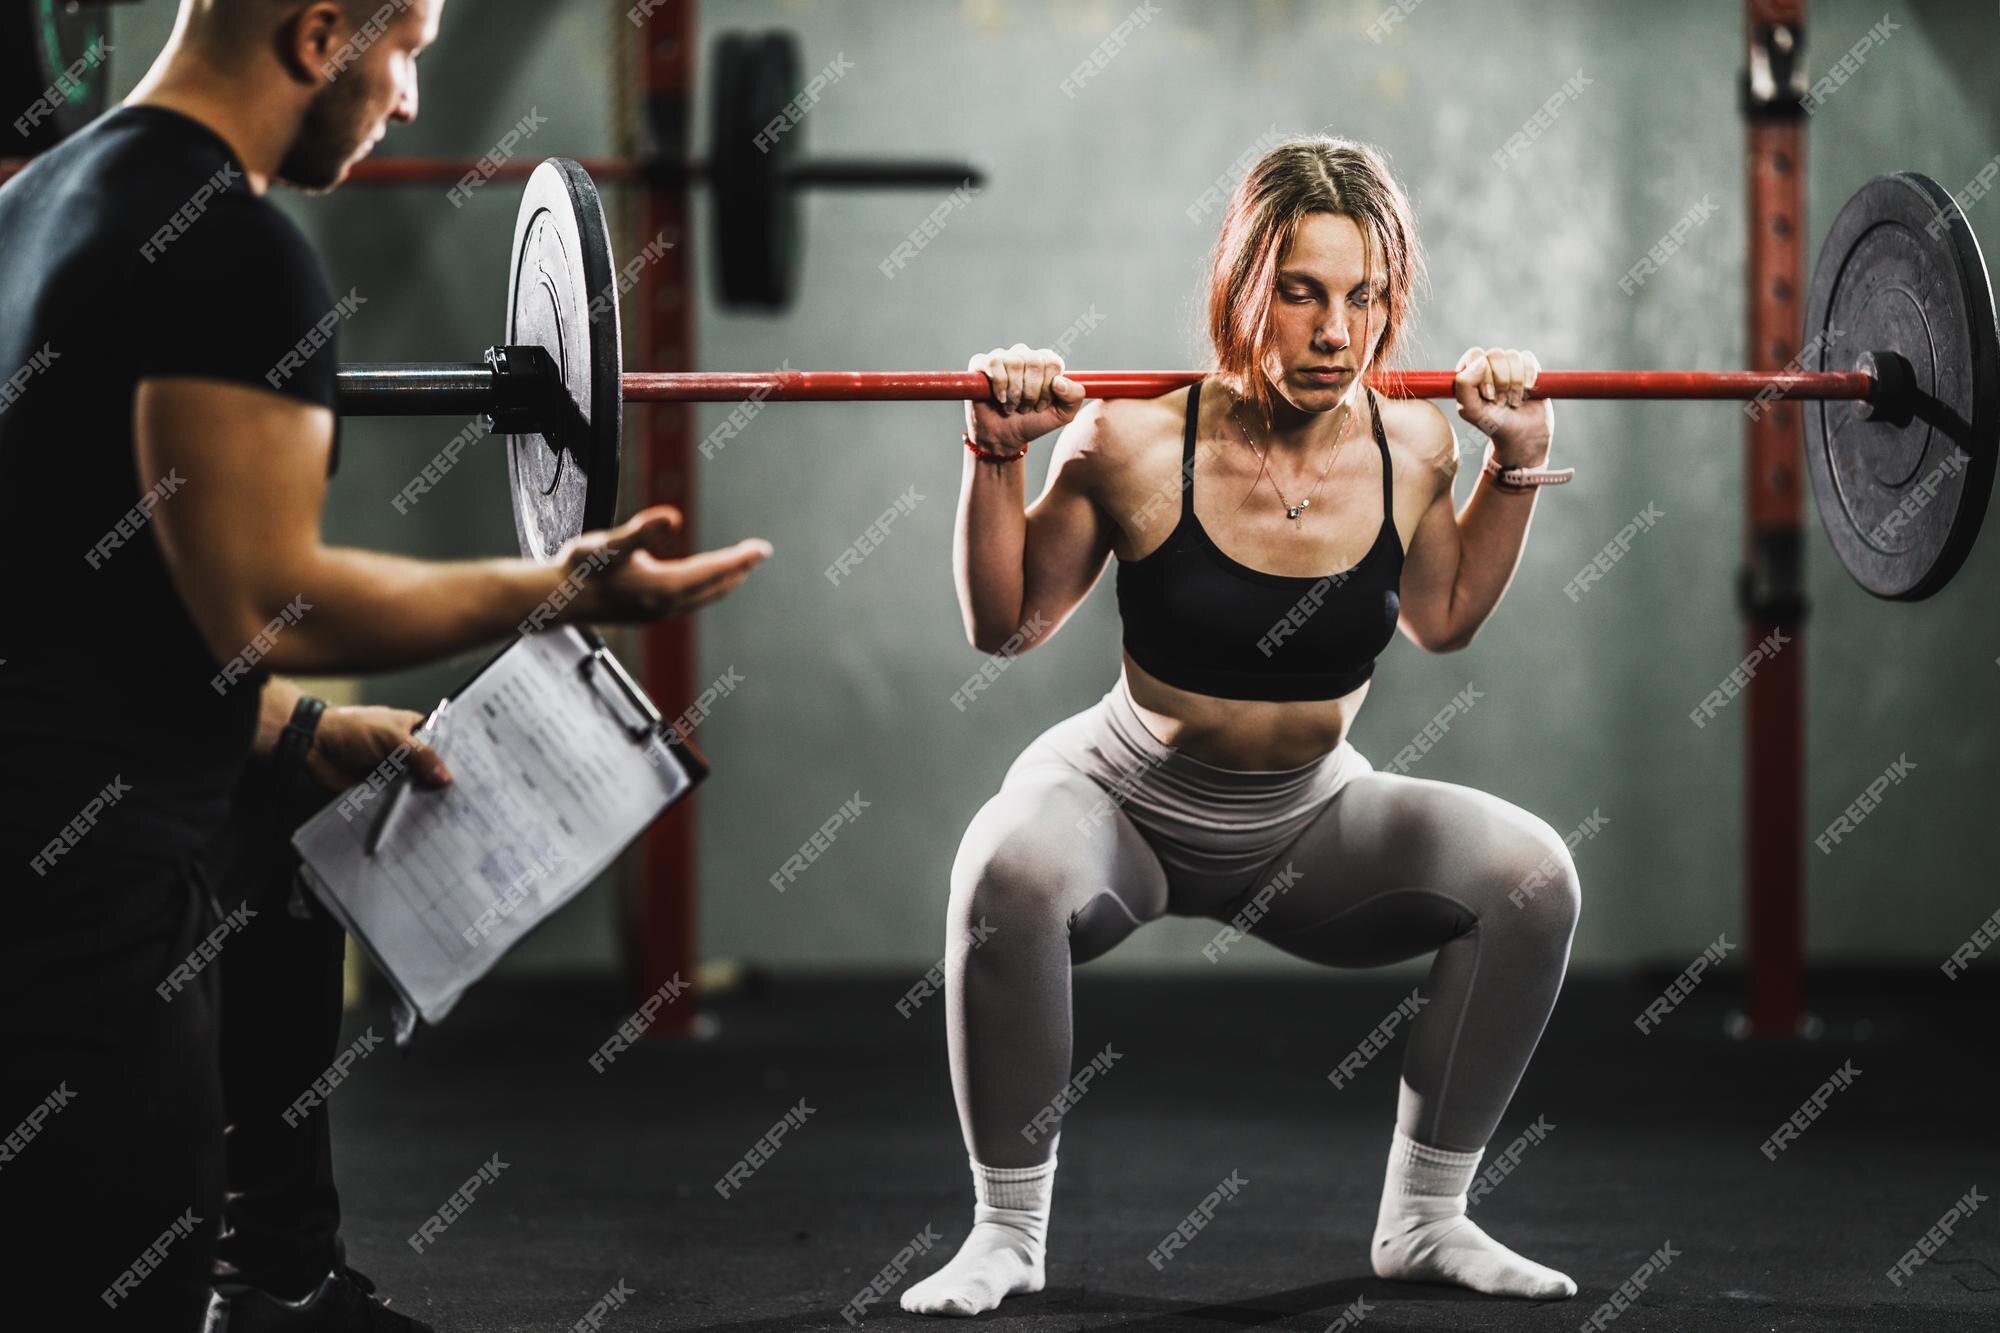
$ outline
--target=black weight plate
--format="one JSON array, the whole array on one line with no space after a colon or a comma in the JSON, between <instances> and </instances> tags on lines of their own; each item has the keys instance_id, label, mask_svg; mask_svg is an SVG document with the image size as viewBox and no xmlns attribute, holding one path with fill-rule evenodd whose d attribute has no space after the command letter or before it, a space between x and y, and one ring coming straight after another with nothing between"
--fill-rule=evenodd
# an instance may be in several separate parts
<instances>
[{"instance_id":1,"label":"black weight plate","mask_svg":"<svg viewBox=\"0 0 2000 1333\"><path fill-rule=\"evenodd\" d=\"M787 185L787 170L801 153L806 115L802 112L774 126L803 88L797 44L788 32L774 31L758 36L727 34L718 41L712 66L710 170L717 282L721 301L730 307L775 310L788 307L795 289L801 239L799 192Z\"/></svg>"},{"instance_id":2,"label":"black weight plate","mask_svg":"<svg viewBox=\"0 0 2000 1333\"><path fill-rule=\"evenodd\" d=\"M548 434L508 436L507 454L516 530L524 556L546 560L578 533L609 526L616 514L622 417L622 355L620 323L607 224L597 189L588 174L573 159L553 158L542 162L529 177L519 209L513 243L505 343L546 348L577 411L570 422L552 426ZM600 316L591 319L592 299L600 299Z\"/></svg>"},{"instance_id":3,"label":"black weight plate","mask_svg":"<svg viewBox=\"0 0 2000 1333\"><path fill-rule=\"evenodd\" d=\"M30 155L45 150L90 122L105 110L108 98L110 46L103 44L109 30L102 3L74 3L69 0L17 0L0 8L0 106L5 106L9 123L3 135L9 154Z\"/></svg>"},{"instance_id":4,"label":"black weight plate","mask_svg":"<svg viewBox=\"0 0 2000 1333\"><path fill-rule=\"evenodd\" d=\"M1803 402L1807 466L1823 524L1839 559L1861 586L1882 598L1917 601L1941 589L1970 553L1990 499L2000 427L2000 341L1986 268L1976 240L1950 193L1922 174L1900 173L1871 180L1850 199L1833 221L1814 268L1806 314L1807 370L1849 370L1864 352L1896 351L1914 370L1914 413L1907 422L1866 418L1849 401Z\"/></svg>"}]
</instances>

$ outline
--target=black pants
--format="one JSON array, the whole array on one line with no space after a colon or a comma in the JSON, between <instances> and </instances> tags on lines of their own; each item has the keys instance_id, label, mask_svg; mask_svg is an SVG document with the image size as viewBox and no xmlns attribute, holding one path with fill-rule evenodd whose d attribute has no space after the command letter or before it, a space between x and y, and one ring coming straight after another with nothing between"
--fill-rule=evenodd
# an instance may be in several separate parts
<instances>
[{"instance_id":1,"label":"black pants","mask_svg":"<svg viewBox=\"0 0 2000 1333\"><path fill-rule=\"evenodd\" d=\"M310 894L292 892L298 861L288 841L296 827L331 798L306 778L277 784L255 767L239 787L228 825L210 853L209 870L224 914L245 906L254 913L220 957L220 1075L227 1122L225 1230L218 1257L243 1280L288 1297L302 1296L341 1260L338 1197L333 1178L327 1105L311 1106L289 1123L283 1116L336 1056L340 1037L344 932Z\"/></svg>"},{"instance_id":2,"label":"black pants","mask_svg":"<svg viewBox=\"0 0 2000 1333\"><path fill-rule=\"evenodd\" d=\"M287 911L293 868L287 840L295 825L327 797L306 787L275 785L266 771L248 773L228 827L202 865L176 881L129 889L87 914L64 904L0 933L0 1238L0 1324L70 1329L138 1329L164 1333L200 1330L225 1217L232 1232L220 1252L247 1279L288 1295L302 1294L339 1259L338 1219L324 1106L288 1127L282 1114L332 1060L339 1034L341 933L314 905L304 921ZM176 987L169 979L239 905L257 914L220 939L212 958Z\"/></svg>"}]
</instances>

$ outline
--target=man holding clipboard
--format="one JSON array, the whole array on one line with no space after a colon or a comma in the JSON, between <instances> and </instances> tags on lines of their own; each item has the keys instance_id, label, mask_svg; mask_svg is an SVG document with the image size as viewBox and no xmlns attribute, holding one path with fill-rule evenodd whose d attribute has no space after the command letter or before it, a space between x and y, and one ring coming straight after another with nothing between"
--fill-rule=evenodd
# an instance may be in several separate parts
<instances>
[{"instance_id":1,"label":"man holding clipboard","mask_svg":"<svg viewBox=\"0 0 2000 1333\"><path fill-rule=\"evenodd\" d=\"M339 303L305 237L264 195L273 183L328 190L397 123L417 115L416 55L435 38L443 0L404 3L336 77L327 73L376 6L321 0L184 0L169 45L126 103L38 159L0 191L0 363L38 368L0 417L0 561L19 572L0 649L0 1044L0 1119L25 1130L0 1168L1 1278L11 1326L192 1331L202 1324L223 1199L223 1096L217 1058L216 952L255 955L251 936L231 942L202 860L252 762L302 763L326 782L348 782L407 738L414 716L299 716L298 692L278 674L368 674L434 661L509 638L573 576L587 572L551 621L641 623L690 612L731 592L771 551L761 540L673 559L679 513L661 506L570 543L551 564L509 559L432 563L325 544L320 519L336 443L334 339L298 347ZM207 184L203 215L150 257L142 247Z\"/></svg>"}]
</instances>

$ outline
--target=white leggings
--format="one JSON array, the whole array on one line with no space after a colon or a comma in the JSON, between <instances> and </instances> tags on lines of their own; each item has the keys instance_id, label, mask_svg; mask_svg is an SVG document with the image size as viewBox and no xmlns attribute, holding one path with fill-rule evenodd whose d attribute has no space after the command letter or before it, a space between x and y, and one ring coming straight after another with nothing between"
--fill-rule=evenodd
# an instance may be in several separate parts
<instances>
[{"instance_id":1,"label":"white leggings","mask_svg":"<svg viewBox=\"0 0 2000 1333\"><path fill-rule=\"evenodd\" d=\"M1071 966L1104 954L1141 923L1166 915L1214 918L1297 956L1336 967L1374 967L1436 951L1415 1016L1399 1029L1405 1045L1398 1125L1418 1143L1459 1152L1486 1146L1540 1038L1565 973L1580 900L1576 869L1561 836L1542 819L1487 793L1448 783L1377 772L1349 743L1298 769L1257 773L1219 768L1180 754L1149 734L1121 678L1098 704L1050 728L1023 752L965 832L952 872L946 958L949 1049L954 1090L967 1150L982 1166L1023 1167L1047 1162L1061 1111L1049 1113L1072 1074Z\"/></svg>"}]
</instances>

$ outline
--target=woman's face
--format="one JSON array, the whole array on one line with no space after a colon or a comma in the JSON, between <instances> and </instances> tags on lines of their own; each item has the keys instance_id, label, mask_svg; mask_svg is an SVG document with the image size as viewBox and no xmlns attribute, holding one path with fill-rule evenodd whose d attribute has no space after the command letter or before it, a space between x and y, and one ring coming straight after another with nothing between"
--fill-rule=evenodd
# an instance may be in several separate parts
<instances>
[{"instance_id":1,"label":"woman's face","mask_svg":"<svg viewBox=\"0 0 2000 1333\"><path fill-rule=\"evenodd\" d=\"M1352 394L1381 341L1386 310L1382 276L1369 277L1367 238L1352 218L1316 212L1302 219L1290 244L1280 256L1271 308L1270 334L1261 367L1278 394L1302 412L1328 412Z\"/></svg>"}]
</instances>

